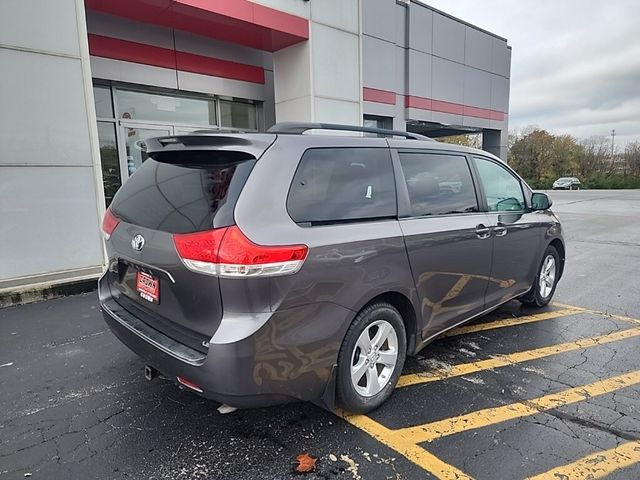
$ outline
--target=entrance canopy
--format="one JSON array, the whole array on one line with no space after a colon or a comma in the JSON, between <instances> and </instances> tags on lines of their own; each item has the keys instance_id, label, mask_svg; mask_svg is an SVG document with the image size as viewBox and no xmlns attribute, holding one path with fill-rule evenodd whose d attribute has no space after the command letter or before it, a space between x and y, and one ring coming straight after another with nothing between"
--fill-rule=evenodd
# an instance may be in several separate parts
<instances>
[{"instance_id":1,"label":"entrance canopy","mask_svg":"<svg viewBox=\"0 0 640 480\"><path fill-rule=\"evenodd\" d=\"M406 125L407 131L424 135L432 138L436 138L445 136L462 135L477 133L481 133L483 130L482 128L458 126L456 125L448 125L440 123L414 120L409 120Z\"/></svg>"},{"instance_id":2,"label":"entrance canopy","mask_svg":"<svg viewBox=\"0 0 640 480\"><path fill-rule=\"evenodd\" d=\"M293 15L246 0L108 0L85 0L86 9L141 22L163 26L266 51L273 52L309 39L309 28L307 19Z\"/></svg>"}]
</instances>

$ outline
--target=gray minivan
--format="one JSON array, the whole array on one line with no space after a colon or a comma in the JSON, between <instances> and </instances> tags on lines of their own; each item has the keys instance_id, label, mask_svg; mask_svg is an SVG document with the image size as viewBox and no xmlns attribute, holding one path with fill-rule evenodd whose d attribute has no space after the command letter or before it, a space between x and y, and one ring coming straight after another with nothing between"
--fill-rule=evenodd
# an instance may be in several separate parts
<instances>
[{"instance_id":1,"label":"gray minivan","mask_svg":"<svg viewBox=\"0 0 640 480\"><path fill-rule=\"evenodd\" d=\"M541 308L551 300L564 267L565 249L559 220L549 209L551 201L544 193L533 193L527 184L501 160L483 151L437 142L416 134L360 127L283 123L264 133L207 132L146 140L147 159L117 193L102 222L109 262L99 284L99 297L106 322L117 337L144 360L149 380L160 373L193 392L238 407L254 407L296 400L313 400L332 410L337 406L356 413L374 409L390 396L402 371L406 355L416 354L442 332L480 316L513 299ZM354 136L304 134L317 129L355 131Z\"/></svg>"}]
</instances>

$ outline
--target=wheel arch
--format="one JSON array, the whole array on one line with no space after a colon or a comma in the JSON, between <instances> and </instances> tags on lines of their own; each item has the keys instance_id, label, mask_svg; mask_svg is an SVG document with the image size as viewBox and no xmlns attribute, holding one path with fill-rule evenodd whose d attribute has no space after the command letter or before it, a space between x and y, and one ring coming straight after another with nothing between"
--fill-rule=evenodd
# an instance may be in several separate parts
<instances>
[{"instance_id":1,"label":"wheel arch","mask_svg":"<svg viewBox=\"0 0 640 480\"><path fill-rule=\"evenodd\" d=\"M377 295L369 300L359 309L358 313L371 304L382 302L388 303L398 310L404 322L407 338L407 354L414 354L417 341L417 317L415 307L409 298L405 295L396 291L389 291Z\"/></svg>"},{"instance_id":2,"label":"wheel arch","mask_svg":"<svg viewBox=\"0 0 640 480\"><path fill-rule=\"evenodd\" d=\"M557 251L560 258L560 268L558 281L562 277L564 269L565 263L565 258L566 252L564 243L558 238L556 238L549 243L549 246L553 246Z\"/></svg>"}]
</instances>

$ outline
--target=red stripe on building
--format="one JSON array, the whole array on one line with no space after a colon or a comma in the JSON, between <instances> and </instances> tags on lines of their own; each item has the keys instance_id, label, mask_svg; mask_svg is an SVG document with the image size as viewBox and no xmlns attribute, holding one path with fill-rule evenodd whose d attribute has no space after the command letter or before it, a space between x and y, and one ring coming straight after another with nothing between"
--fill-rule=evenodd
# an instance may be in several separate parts
<instances>
[{"instance_id":1,"label":"red stripe on building","mask_svg":"<svg viewBox=\"0 0 640 480\"><path fill-rule=\"evenodd\" d=\"M213 76L264 84L265 80L264 69L260 67L209 57L184 52L176 51L177 69L183 71Z\"/></svg>"},{"instance_id":2,"label":"red stripe on building","mask_svg":"<svg viewBox=\"0 0 640 480\"><path fill-rule=\"evenodd\" d=\"M176 70L176 59L174 50L133 42L92 34L88 34L90 54L95 56L127 61L136 63L167 68Z\"/></svg>"},{"instance_id":3,"label":"red stripe on building","mask_svg":"<svg viewBox=\"0 0 640 480\"><path fill-rule=\"evenodd\" d=\"M487 119L500 121L504 121L505 113L500 111L471 106L450 102L415 96L407 96L405 102L405 107L439 112Z\"/></svg>"},{"instance_id":4,"label":"red stripe on building","mask_svg":"<svg viewBox=\"0 0 640 480\"><path fill-rule=\"evenodd\" d=\"M182 71L263 84L265 83L264 68L195 54L118 39L92 34L88 34L90 54L96 56L173 69Z\"/></svg>"},{"instance_id":5,"label":"red stripe on building","mask_svg":"<svg viewBox=\"0 0 640 480\"><path fill-rule=\"evenodd\" d=\"M137 21L176 29L228 42L234 43L273 52L309 39L309 23L307 19L245 0L84 0L87 9Z\"/></svg>"},{"instance_id":6,"label":"red stripe on building","mask_svg":"<svg viewBox=\"0 0 640 480\"><path fill-rule=\"evenodd\" d=\"M363 100L368 101L379 103L389 104L394 105L396 104L396 94L395 92L377 89L367 87L363 87Z\"/></svg>"},{"instance_id":7,"label":"red stripe on building","mask_svg":"<svg viewBox=\"0 0 640 480\"><path fill-rule=\"evenodd\" d=\"M432 110L432 103L431 99L427 98L412 96L405 96L405 106L408 108L415 108L425 110Z\"/></svg>"}]
</instances>

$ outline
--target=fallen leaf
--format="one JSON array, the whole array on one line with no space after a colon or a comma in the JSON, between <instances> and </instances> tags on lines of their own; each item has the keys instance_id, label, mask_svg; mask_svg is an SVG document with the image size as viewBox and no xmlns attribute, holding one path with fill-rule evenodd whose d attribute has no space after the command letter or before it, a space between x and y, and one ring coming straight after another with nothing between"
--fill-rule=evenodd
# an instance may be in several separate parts
<instances>
[{"instance_id":1,"label":"fallen leaf","mask_svg":"<svg viewBox=\"0 0 640 480\"><path fill-rule=\"evenodd\" d=\"M310 456L307 452L301 454L296 457L298 464L296 467L296 471L300 473L305 473L312 472L315 468L316 463L317 459Z\"/></svg>"}]
</instances>

